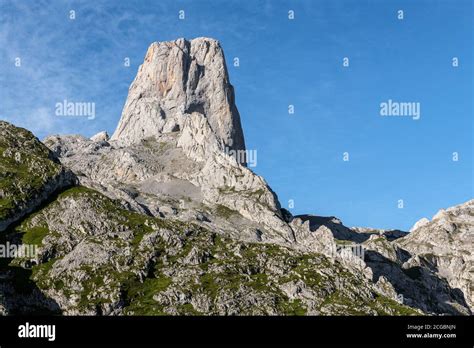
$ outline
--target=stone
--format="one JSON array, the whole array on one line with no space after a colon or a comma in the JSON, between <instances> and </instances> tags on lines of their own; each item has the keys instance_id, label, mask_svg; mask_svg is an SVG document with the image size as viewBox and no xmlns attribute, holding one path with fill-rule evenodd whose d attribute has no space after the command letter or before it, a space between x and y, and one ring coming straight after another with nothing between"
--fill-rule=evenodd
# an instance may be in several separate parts
<instances>
[{"instance_id":1,"label":"stone","mask_svg":"<svg viewBox=\"0 0 474 348\"><path fill-rule=\"evenodd\" d=\"M413 226L410 230L410 232L412 232L417 229L429 223L429 220L427 218L423 218L419 220L413 225Z\"/></svg>"},{"instance_id":2,"label":"stone","mask_svg":"<svg viewBox=\"0 0 474 348\"><path fill-rule=\"evenodd\" d=\"M179 39L175 41L165 42L155 42L148 49L144 62L140 67L138 73L129 90L129 94L119 123L113 135L111 140L120 140L127 144L137 143L142 139L162 133L174 132L183 129L186 120L192 113L197 113L205 117L212 131L223 145L233 150L245 150L245 144L238 110L235 104L234 90L229 80L223 52L218 41L207 38L197 38L192 40Z\"/></svg>"},{"instance_id":3,"label":"stone","mask_svg":"<svg viewBox=\"0 0 474 348\"><path fill-rule=\"evenodd\" d=\"M93 141L96 142L100 142L105 141L105 142L109 140L109 136L107 132L106 131L102 131L89 138Z\"/></svg>"}]
</instances>

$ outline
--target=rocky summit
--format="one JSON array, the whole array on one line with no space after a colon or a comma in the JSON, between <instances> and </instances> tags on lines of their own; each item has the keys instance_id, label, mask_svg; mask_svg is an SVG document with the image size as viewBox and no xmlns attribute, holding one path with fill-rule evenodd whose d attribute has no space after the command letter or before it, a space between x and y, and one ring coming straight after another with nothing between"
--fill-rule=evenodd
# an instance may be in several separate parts
<instances>
[{"instance_id":1,"label":"rocky summit","mask_svg":"<svg viewBox=\"0 0 474 348\"><path fill-rule=\"evenodd\" d=\"M211 38L152 43L132 84L117 128L112 136L103 131L90 138L79 135L51 135L41 142L28 131L0 121L0 231L3 258L0 263L0 314L47 313L70 315L450 315L471 315L474 306L473 289L474 200L441 211L430 220L423 219L409 232L346 227L338 218L309 215L294 216L281 207L276 195L264 180L246 166L246 149L241 123L221 46ZM6 244L36 246L34 259L21 254L7 255Z\"/></svg>"},{"instance_id":2,"label":"rocky summit","mask_svg":"<svg viewBox=\"0 0 474 348\"><path fill-rule=\"evenodd\" d=\"M173 42L155 42L149 48L146 54L144 62L140 67L138 73L129 90L129 94L118 126L112 138L128 144L140 143L144 138L157 136L158 134L175 132L186 129L191 132L194 125L189 116L196 114L199 120L202 116L218 142L222 145L234 150L245 150L245 144L239 114L234 101L234 90L229 80L223 52L218 41L206 38L198 38L190 41L179 39Z\"/></svg>"}]
</instances>

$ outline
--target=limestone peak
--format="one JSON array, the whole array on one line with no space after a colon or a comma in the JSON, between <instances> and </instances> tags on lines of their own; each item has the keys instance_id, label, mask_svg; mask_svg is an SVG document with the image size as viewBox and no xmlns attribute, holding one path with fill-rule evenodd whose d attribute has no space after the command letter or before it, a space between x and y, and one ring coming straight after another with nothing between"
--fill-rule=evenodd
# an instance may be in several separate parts
<instances>
[{"instance_id":1,"label":"limestone peak","mask_svg":"<svg viewBox=\"0 0 474 348\"><path fill-rule=\"evenodd\" d=\"M132 144L161 133L178 132L182 130L185 120L193 113L198 113L203 115L219 141L226 147L233 150L245 150L245 144L238 110L235 104L234 91L229 79L223 51L218 41L213 39L202 37L190 40L181 38L174 41L160 42L154 42L149 46L143 63L139 68L137 75L130 87L128 96L117 128L111 139L121 141L127 144Z\"/></svg>"}]
</instances>

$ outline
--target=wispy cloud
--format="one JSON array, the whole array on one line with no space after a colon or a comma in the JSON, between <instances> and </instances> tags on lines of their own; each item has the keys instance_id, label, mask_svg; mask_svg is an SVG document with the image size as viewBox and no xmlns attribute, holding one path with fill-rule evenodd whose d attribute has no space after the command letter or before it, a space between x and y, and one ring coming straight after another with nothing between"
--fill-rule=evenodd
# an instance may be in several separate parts
<instances>
[{"instance_id":1,"label":"wispy cloud","mask_svg":"<svg viewBox=\"0 0 474 348\"><path fill-rule=\"evenodd\" d=\"M28 128L42 138L50 132L85 133L93 133L116 122L123 104L126 90L144 53L141 40L134 40L147 26L152 27L160 23L164 25L163 20L157 21L155 15L135 12L130 8L124 8L114 2L80 2L76 3L40 1L30 2L13 2L1 1L0 24L1 91L0 118ZM99 114L94 121L78 118L61 118L54 114L55 104L64 100L96 103ZM129 57L131 61L130 69L123 65L125 57ZM75 11L75 19L70 19L70 11Z\"/></svg>"}]
</instances>

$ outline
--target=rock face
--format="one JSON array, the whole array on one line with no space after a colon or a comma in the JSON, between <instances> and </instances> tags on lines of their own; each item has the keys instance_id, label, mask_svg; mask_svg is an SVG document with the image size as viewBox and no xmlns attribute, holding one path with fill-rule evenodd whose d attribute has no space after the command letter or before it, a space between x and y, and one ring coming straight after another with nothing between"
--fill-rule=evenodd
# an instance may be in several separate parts
<instances>
[{"instance_id":1,"label":"rock face","mask_svg":"<svg viewBox=\"0 0 474 348\"><path fill-rule=\"evenodd\" d=\"M245 144L239 114L234 101L234 90L229 80L223 52L218 41L207 38L199 38L188 41L182 38L172 42L154 42L147 51L144 63L140 67L138 73L129 90L129 94L119 124L111 140L119 140L127 144L139 143L142 139L160 134L178 131L184 128L186 120L194 113L202 115L217 139L226 147L233 150L245 150Z\"/></svg>"},{"instance_id":2,"label":"rock face","mask_svg":"<svg viewBox=\"0 0 474 348\"><path fill-rule=\"evenodd\" d=\"M409 234L403 231L345 227L338 218L309 215L293 216L280 206L276 195L262 178L246 167L244 138L222 51L217 41L205 38L152 43L132 85L117 129L111 138L103 131L88 139L80 135L50 136L42 144L28 132L4 122L0 123L0 230L8 227L9 233L0 236L6 240L36 245L39 249L38 259L13 258L9 265L0 264L0 313L8 314L37 312L104 315L150 314L295 315L366 314L371 315L472 314L472 259L474 222L473 201L441 212L430 221L418 222Z\"/></svg>"},{"instance_id":3,"label":"rock face","mask_svg":"<svg viewBox=\"0 0 474 348\"><path fill-rule=\"evenodd\" d=\"M373 272L372 282L378 284L383 294L392 298L395 293L400 302L414 308L418 308L425 313L429 314L470 315L472 311L463 293L451 286L445 278L440 276L431 268L423 266L418 262L418 255L411 253L397 243L399 240L391 242L384 237L373 236L363 244L365 251L365 263Z\"/></svg>"},{"instance_id":4,"label":"rock face","mask_svg":"<svg viewBox=\"0 0 474 348\"><path fill-rule=\"evenodd\" d=\"M216 221L207 221L217 228L226 224L231 234L251 240L262 240L286 243L296 241L293 231L283 220L277 198L264 179L245 167L245 145L238 112L234 102L233 89L229 82L223 53L217 40L199 38L189 41L182 39L172 42L152 43L132 85L117 129L109 141L103 136L96 135L92 141L80 136L51 136L44 141L64 164L75 173L81 183L112 197L124 200L128 206L137 211L157 216L172 212L187 221L197 215L218 211Z\"/></svg>"},{"instance_id":5,"label":"rock face","mask_svg":"<svg viewBox=\"0 0 474 348\"><path fill-rule=\"evenodd\" d=\"M396 242L397 244L409 251L414 256L410 261L411 265L428 268L440 277L447 280L450 286L463 296L470 308L474 310L474 257L473 253L474 239L474 199L464 203L438 212L431 221L427 221L412 230L410 234Z\"/></svg>"}]
</instances>

